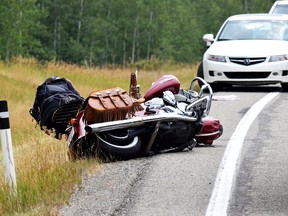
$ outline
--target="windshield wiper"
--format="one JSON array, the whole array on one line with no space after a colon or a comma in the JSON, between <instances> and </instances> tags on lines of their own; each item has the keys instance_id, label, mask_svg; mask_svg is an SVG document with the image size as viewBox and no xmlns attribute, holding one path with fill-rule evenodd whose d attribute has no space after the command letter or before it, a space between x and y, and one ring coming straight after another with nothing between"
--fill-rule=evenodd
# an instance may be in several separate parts
<instances>
[{"instance_id":1,"label":"windshield wiper","mask_svg":"<svg viewBox=\"0 0 288 216\"><path fill-rule=\"evenodd\" d=\"M232 40L234 39L218 39L218 41L225 41Z\"/></svg>"}]
</instances>

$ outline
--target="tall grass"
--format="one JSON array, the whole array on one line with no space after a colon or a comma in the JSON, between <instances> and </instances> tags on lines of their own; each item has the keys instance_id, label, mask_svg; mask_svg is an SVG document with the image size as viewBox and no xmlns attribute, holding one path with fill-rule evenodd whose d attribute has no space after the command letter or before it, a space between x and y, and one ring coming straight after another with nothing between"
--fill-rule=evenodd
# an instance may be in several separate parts
<instances>
[{"instance_id":1,"label":"tall grass","mask_svg":"<svg viewBox=\"0 0 288 216\"><path fill-rule=\"evenodd\" d=\"M17 185L17 195L10 194L4 178L4 173L3 166L0 166L0 215L56 215L58 207L69 201L69 197L76 187L80 185L84 174L97 173L101 168L101 164L97 159L81 160L75 162L69 161L67 154L67 147L64 139L60 141L51 137L46 135L33 121L28 111L32 106L35 98L36 88L47 78L55 75L69 79L83 97L88 96L91 91L119 86L127 90L129 89L130 73L135 71L135 68L122 70L118 69L113 70L92 68L84 68L73 65L50 63L44 66L32 59L21 59L17 58L9 66L0 61L0 100L8 100L8 106L16 173ZM169 68L161 67L163 68L152 71L140 69L138 74L142 94L151 86L151 83L165 74L173 74L180 80L183 88L189 88L191 80L195 75L196 66L187 65L179 67L170 65ZM0 156L2 162L2 151Z\"/></svg>"}]
</instances>

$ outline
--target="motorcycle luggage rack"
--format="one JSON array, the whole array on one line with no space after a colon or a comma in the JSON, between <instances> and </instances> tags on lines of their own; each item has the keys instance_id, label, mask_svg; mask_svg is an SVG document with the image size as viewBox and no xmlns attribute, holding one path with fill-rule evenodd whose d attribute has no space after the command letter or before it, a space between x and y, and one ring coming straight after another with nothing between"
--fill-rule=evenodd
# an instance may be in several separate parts
<instances>
[{"instance_id":1,"label":"motorcycle luggage rack","mask_svg":"<svg viewBox=\"0 0 288 216\"><path fill-rule=\"evenodd\" d=\"M78 102L70 102L60 107L53 112L51 119L51 124L48 128L46 125L42 125L40 124L41 129L44 130L46 134L54 136L54 138L61 140L62 136L67 128L68 124L69 126L70 119L75 117L82 107L82 102L76 101Z\"/></svg>"},{"instance_id":2,"label":"motorcycle luggage rack","mask_svg":"<svg viewBox=\"0 0 288 216\"><path fill-rule=\"evenodd\" d=\"M68 124L71 118L75 117L80 109L82 105L82 103L76 102L70 102L72 103L68 103L57 109L53 114L52 118L52 122L55 124Z\"/></svg>"}]
</instances>

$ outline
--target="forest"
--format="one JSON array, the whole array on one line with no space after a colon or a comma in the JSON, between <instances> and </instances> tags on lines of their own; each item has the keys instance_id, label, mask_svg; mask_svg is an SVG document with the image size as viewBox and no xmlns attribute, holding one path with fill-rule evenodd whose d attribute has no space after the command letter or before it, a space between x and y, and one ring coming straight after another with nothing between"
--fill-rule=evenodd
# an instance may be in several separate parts
<instances>
[{"instance_id":1,"label":"forest","mask_svg":"<svg viewBox=\"0 0 288 216\"><path fill-rule=\"evenodd\" d=\"M131 64L156 60L190 64L200 60L207 46L201 38L206 33L216 33L221 25L228 16L243 13L267 13L275 0L151 0L1 0L0 7L1 18L0 23L0 57L2 61L8 62L15 57L32 58L44 63L50 61L89 66L101 66L124 67Z\"/></svg>"}]
</instances>

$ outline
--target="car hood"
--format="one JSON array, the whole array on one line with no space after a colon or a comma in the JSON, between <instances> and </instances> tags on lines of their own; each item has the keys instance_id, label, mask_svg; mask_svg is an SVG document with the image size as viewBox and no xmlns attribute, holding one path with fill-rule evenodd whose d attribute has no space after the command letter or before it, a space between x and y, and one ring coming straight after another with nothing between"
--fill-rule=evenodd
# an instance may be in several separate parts
<instances>
[{"instance_id":1,"label":"car hood","mask_svg":"<svg viewBox=\"0 0 288 216\"><path fill-rule=\"evenodd\" d=\"M206 53L212 54L215 55L219 55L233 57L247 57L245 56L254 57L261 57L275 55L288 54L288 41L276 40L263 40L259 41L251 40L230 40L228 41L215 41L209 48Z\"/></svg>"}]
</instances>

